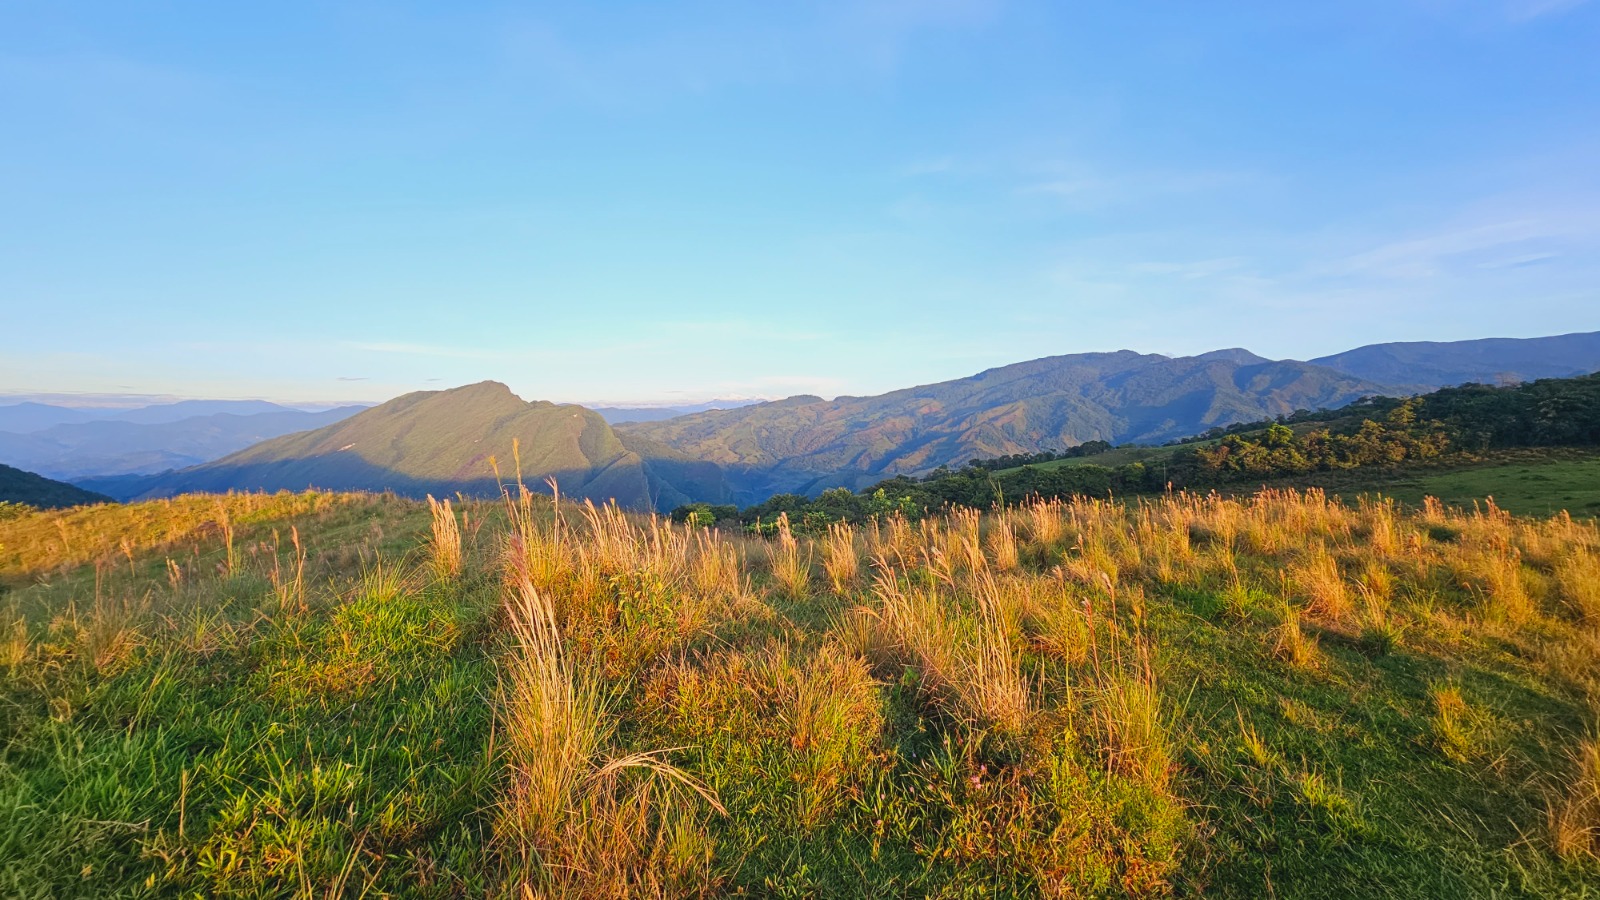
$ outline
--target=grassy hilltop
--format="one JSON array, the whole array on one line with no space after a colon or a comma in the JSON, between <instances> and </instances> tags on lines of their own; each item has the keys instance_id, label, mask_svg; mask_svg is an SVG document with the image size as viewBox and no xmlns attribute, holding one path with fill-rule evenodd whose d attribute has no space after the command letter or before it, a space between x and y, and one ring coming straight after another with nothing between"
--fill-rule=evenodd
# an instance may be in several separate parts
<instances>
[{"instance_id":1,"label":"grassy hilltop","mask_svg":"<svg viewBox=\"0 0 1600 900\"><path fill-rule=\"evenodd\" d=\"M1600 885L1600 532L1593 524L1367 501L1350 507L1313 493L1274 492L1241 499L1180 495L1130 503L1050 502L910 523L901 517L760 541L531 496L455 509L377 495L320 493L208 496L16 516L0 523L0 891L6 897L209 896L921 896L1532 897L1593 895Z\"/></svg>"}]
</instances>

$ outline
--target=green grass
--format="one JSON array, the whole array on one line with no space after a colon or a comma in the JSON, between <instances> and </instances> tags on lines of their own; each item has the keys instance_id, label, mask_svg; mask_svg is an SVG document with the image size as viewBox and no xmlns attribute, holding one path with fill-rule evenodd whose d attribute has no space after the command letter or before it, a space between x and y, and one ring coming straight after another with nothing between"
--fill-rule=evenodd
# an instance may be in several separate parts
<instances>
[{"instance_id":1,"label":"green grass","mask_svg":"<svg viewBox=\"0 0 1600 900\"><path fill-rule=\"evenodd\" d=\"M1155 463L1170 456L1179 448L1156 446L1127 446L1117 448L1101 453L1082 457L1058 459L1032 464L1033 468L1044 470L1073 466L1092 465L1112 468L1134 462ZM1183 445L1185 449L1213 445L1216 440ZM1021 466L1009 469L999 470L994 474L1003 475L1018 472Z\"/></svg>"},{"instance_id":2,"label":"green grass","mask_svg":"<svg viewBox=\"0 0 1600 900\"><path fill-rule=\"evenodd\" d=\"M483 851L496 771L488 755L490 711L483 702L494 682L486 628L498 596L492 583L427 585L399 578L398 561L414 550L427 517L413 505L379 497L310 505L292 497L269 501L235 520L235 572L225 573L227 549L214 530L177 546L146 530L155 547L98 560L0 595L4 618L23 617L32 660L6 670L0 693L0 896L29 897L154 895L265 896L316 884L447 896L486 890ZM282 610L267 540L293 525L315 538L306 610ZM101 516L131 532L164 515L182 534L182 504L106 508ZM26 546L30 521L17 521L4 534L14 546ZM281 584L293 550L285 539L273 553ZM175 585L165 560L185 561Z\"/></svg>"},{"instance_id":3,"label":"green grass","mask_svg":"<svg viewBox=\"0 0 1600 900\"><path fill-rule=\"evenodd\" d=\"M1444 503L1467 508L1491 496L1501 508L1520 515L1548 515L1565 510L1575 516L1600 517L1600 453L1525 452L1500 454L1483 462L1457 468L1398 476L1392 479L1375 479L1372 487L1409 504L1420 504L1425 496L1436 497Z\"/></svg>"},{"instance_id":4,"label":"green grass","mask_svg":"<svg viewBox=\"0 0 1600 900\"><path fill-rule=\"evenodd\" d=\"M777 584L764 546L736 539L737 572L708 575L685 532L570 514L558 531L545 500L534 518L551 555L530 554L528 573L553 599L572 676L600 692L604 746L579 763L583 801L560 820L586 847L532 843L512 829L520 772L507 752L519 648L506 629L506 516L469 504L463 574L439 580L424 555L430 514L421 504L374 496L281 495L230 499L233 565L212 499L24 516L0 522L0 737L0 897L524 896L523 886L555 896L974 897L1052 896L1507 897L1593 896L1600 888L1600 859L1578 847L1560 856L1548 834L1547 812L1573 781L1572 749L1595 728L1600 695L1600 537L1589 524L1325 505L1314 499L1271 497L1254 504L1184 498L1008 511L1010 533L974 517L856 538L864 558L861 581L836 594L821 574ZM1317 605L1316 557L1352 600L1346 614ZM685 781L639 766L602 777L607 762L646 752ZM1022 709L992 705L984 689L1023 683ZM295 589L292 527L304 544L304 591ZM1285 619L1293 615L1306 652L1284 652ZM992 552L977 562L961 543L977 535ZM993 553L995 536L1011 533L1015 554ZM707 787L725 814L682 785Z\"/></svg>"},{"instance_id":5,"label":"green grass","mask_svg":"<svg viewBox=\"0 0 1600 900\"><path fill-rule=\"evenodd\" d=\"M1468 509L1492 496L1498 507L1519 515L1550 515L1564 510L1575 516L1589 517L1600 516L1600 452L1558 449L1497 451L1470 462L1385 470L1356 470L1274 480L1272 486L1289 487L1316 486L1351 497L1364 492L1382 493L1418 508L1426 497L1433 497L1448 505ZM1168 447L1124 447L1090 457L1056 460L1034 465L1041 470L1080 465L1114 467L1137 461L1156 466L1176 449ZM1256 491L1260 484L1245 482L1217 488L1234 494ZM1010 468L997 474L1018 471Z\"/></svg>"},{"instance_id":6,"label":"green grass","mask_svg":"<svg viewBox=\"0 0 1600 900\"><path fill-rule=\"evenodd\" d=\"M1434 749L1427 709L1429 681L1452 673L1471 686L1473 698L1500 713L1506 743L1491 752L1515 758L1504 763L1523 775L1556 763L1558 735L1585 727L1580 711L1555 686L1527 676L1514 658L1485 648L1446 658L1409 648L1374 658L1352 641L1326 639L1323 665L1306 672L1264 657L1262 626L1186 614L1180 606L1157 605L1153 620L1162 646L1169 648L1167 677L1185 686L1188 761L1215 833L1202 871L1188 873L1208 895L1242 896L1439 897L1550 896L1581 890L1585 879L1523 843L1542 813L1540 791L1496 771L1493 758L1459 764ZM1254 730L1268 758L1254 757L1240 724Z\"/></svg>"}]
</instances>

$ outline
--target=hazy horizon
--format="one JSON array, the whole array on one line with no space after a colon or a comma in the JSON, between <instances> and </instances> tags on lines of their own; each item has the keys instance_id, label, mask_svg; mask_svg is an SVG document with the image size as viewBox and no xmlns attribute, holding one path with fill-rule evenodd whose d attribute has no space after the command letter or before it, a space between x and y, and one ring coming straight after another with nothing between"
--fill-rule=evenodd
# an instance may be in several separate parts
<instances>
[{"instance_id":1,"label":"hazy horizon","mask_svg":"<svg viewBox=\"0 0 1600 900\"><path fill-rule=\"evenodd\" d=\"M262 395L156 394L106 392L14 391L0 390L0 406L29 402L72 408L128 408L193 400L242 401L260 400L307 411L315 411L350 405L375 406L409 392L447 390L486 381L506 382L502 379L485 377L449 384L435 383L399 391L383 396L360 396L338 399L310 396L295 398ZM802 391L758 396L730 394L703 396L665 388L656 398L641 394L638 398L602 399L546 396L507 382L512 393L527 401L544 401L595 408L686 408L725 403L731 406L772 401L814 392ZM1257 352L1253 347L1213 347L1193 354L1162 353L1126 347L1109 350L1087 350L1047 355L1055 356L1089 353L1131 352L1175 358L1225 350L1240 349L1271 360L1288 360L1294 358ZM829 401L846 396L868 396L916 386L954 380L977 374L980 370L954 372L926 382L896 384L878 391L854 394L840 392L818 394ZM1560 336L1559 335L1485 335L1460 340ZM1001 367L1031 360L1015 359L985 368ZM1363 344L1331 351L1336 353L1371 344Z\"/></svg>"}]
</instances>

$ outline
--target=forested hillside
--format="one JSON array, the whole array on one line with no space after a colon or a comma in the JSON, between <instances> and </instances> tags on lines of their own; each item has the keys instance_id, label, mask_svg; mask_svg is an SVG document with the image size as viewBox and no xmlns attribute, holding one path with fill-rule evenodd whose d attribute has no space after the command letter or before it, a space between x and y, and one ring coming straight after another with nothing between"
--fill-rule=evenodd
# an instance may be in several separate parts
<instances>
[{"instance_id":1,"label":"forested hillside","mask_svg":"<svg viewBox=\"0 0 1600 900\"><path fill-rule=\"evenodd\" d=\"M810 492L832 485L864 486L896 473L916 473L973 459L1063 447L1086 441L1161 442L1221 425L1341 404L1385 390L1384 386L1304 363L1267 361L1243 351L1224 351L1179 359L1123 351L1046 358L990 370L970 377L868 397L842 397L832 401L803 396L731 410L705 412L663 421L618 426L623 435L639 435L724 467L739 499L749 501L784 492Z\"/></svg>"},{"instance_id":2,"label":"forested hillside","mask_svg":"<svg viewBox=\"0 0 1600 900\"><path fill-rule=\"evenodd\" d=\"M48 509L111 502L110 497L82 489L72 485L52 480L0 463L0 505L17 505Z\"/></svg>"}]
</instances>

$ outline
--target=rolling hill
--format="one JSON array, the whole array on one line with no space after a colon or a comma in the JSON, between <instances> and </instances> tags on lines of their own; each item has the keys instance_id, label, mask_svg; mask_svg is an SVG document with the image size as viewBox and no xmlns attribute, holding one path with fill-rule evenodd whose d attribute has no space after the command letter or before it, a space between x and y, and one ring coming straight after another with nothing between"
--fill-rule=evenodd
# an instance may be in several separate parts
<instances>
[{"instance_id":1,"label":"rolling hill","mask_svg":"<svg viewBox=\"0 0 1600 900\"><path fill-rule=\"evenodd\" d=\"M52 509L112 502L112 498L6 465L0 464L0 503L18 503L40 508Z\"/></svg>"},{"instance_id":2,"label":"rolling hill","mask_svg":"<svg viewBox=\"0 0 1600 900\"><path fill-rule=\"evenodd\" d=\"M601 501L612 499L635 509L669 508L691 499L718 499L728 495L717 468L645 439L626 443L596 412L577 406L523 401L501 383L485 382L451 390L408 394L320 429L273 439L212 462L155 477L114 482L91 482L121 496L156 497L198 491L303 489L309 487L339 490L391 491L407 496L464 494L495 497L500 491L490 460L495 457L505 478L514 478L513 441L520 445L521 474L530 486L541 487L545 477L556 477L564 494Z\"/></svg>"},{"instance_id":3,"label":"rolling hill","mask_svg":"<svg viewBox=\"0 0 1600 900\"><path fill-rule=\"evenodd\" d=\"M867 397L840 397L833 401L807 396L618 427L624 438L644 438L723 467L743 503L786 491L810 492L837 485L860 487L894 474L921 472L970 460L1070 446L1089 440L1159 442L1193 434L1214 426L1290 413L1298 409L1338 406L1363 396L1393 392L1388 386L1308 363L1269 360L1235 348L1182 359L1124 351L1050 357L988 370L970 377Z\"/></svg>"}]
</instances>

